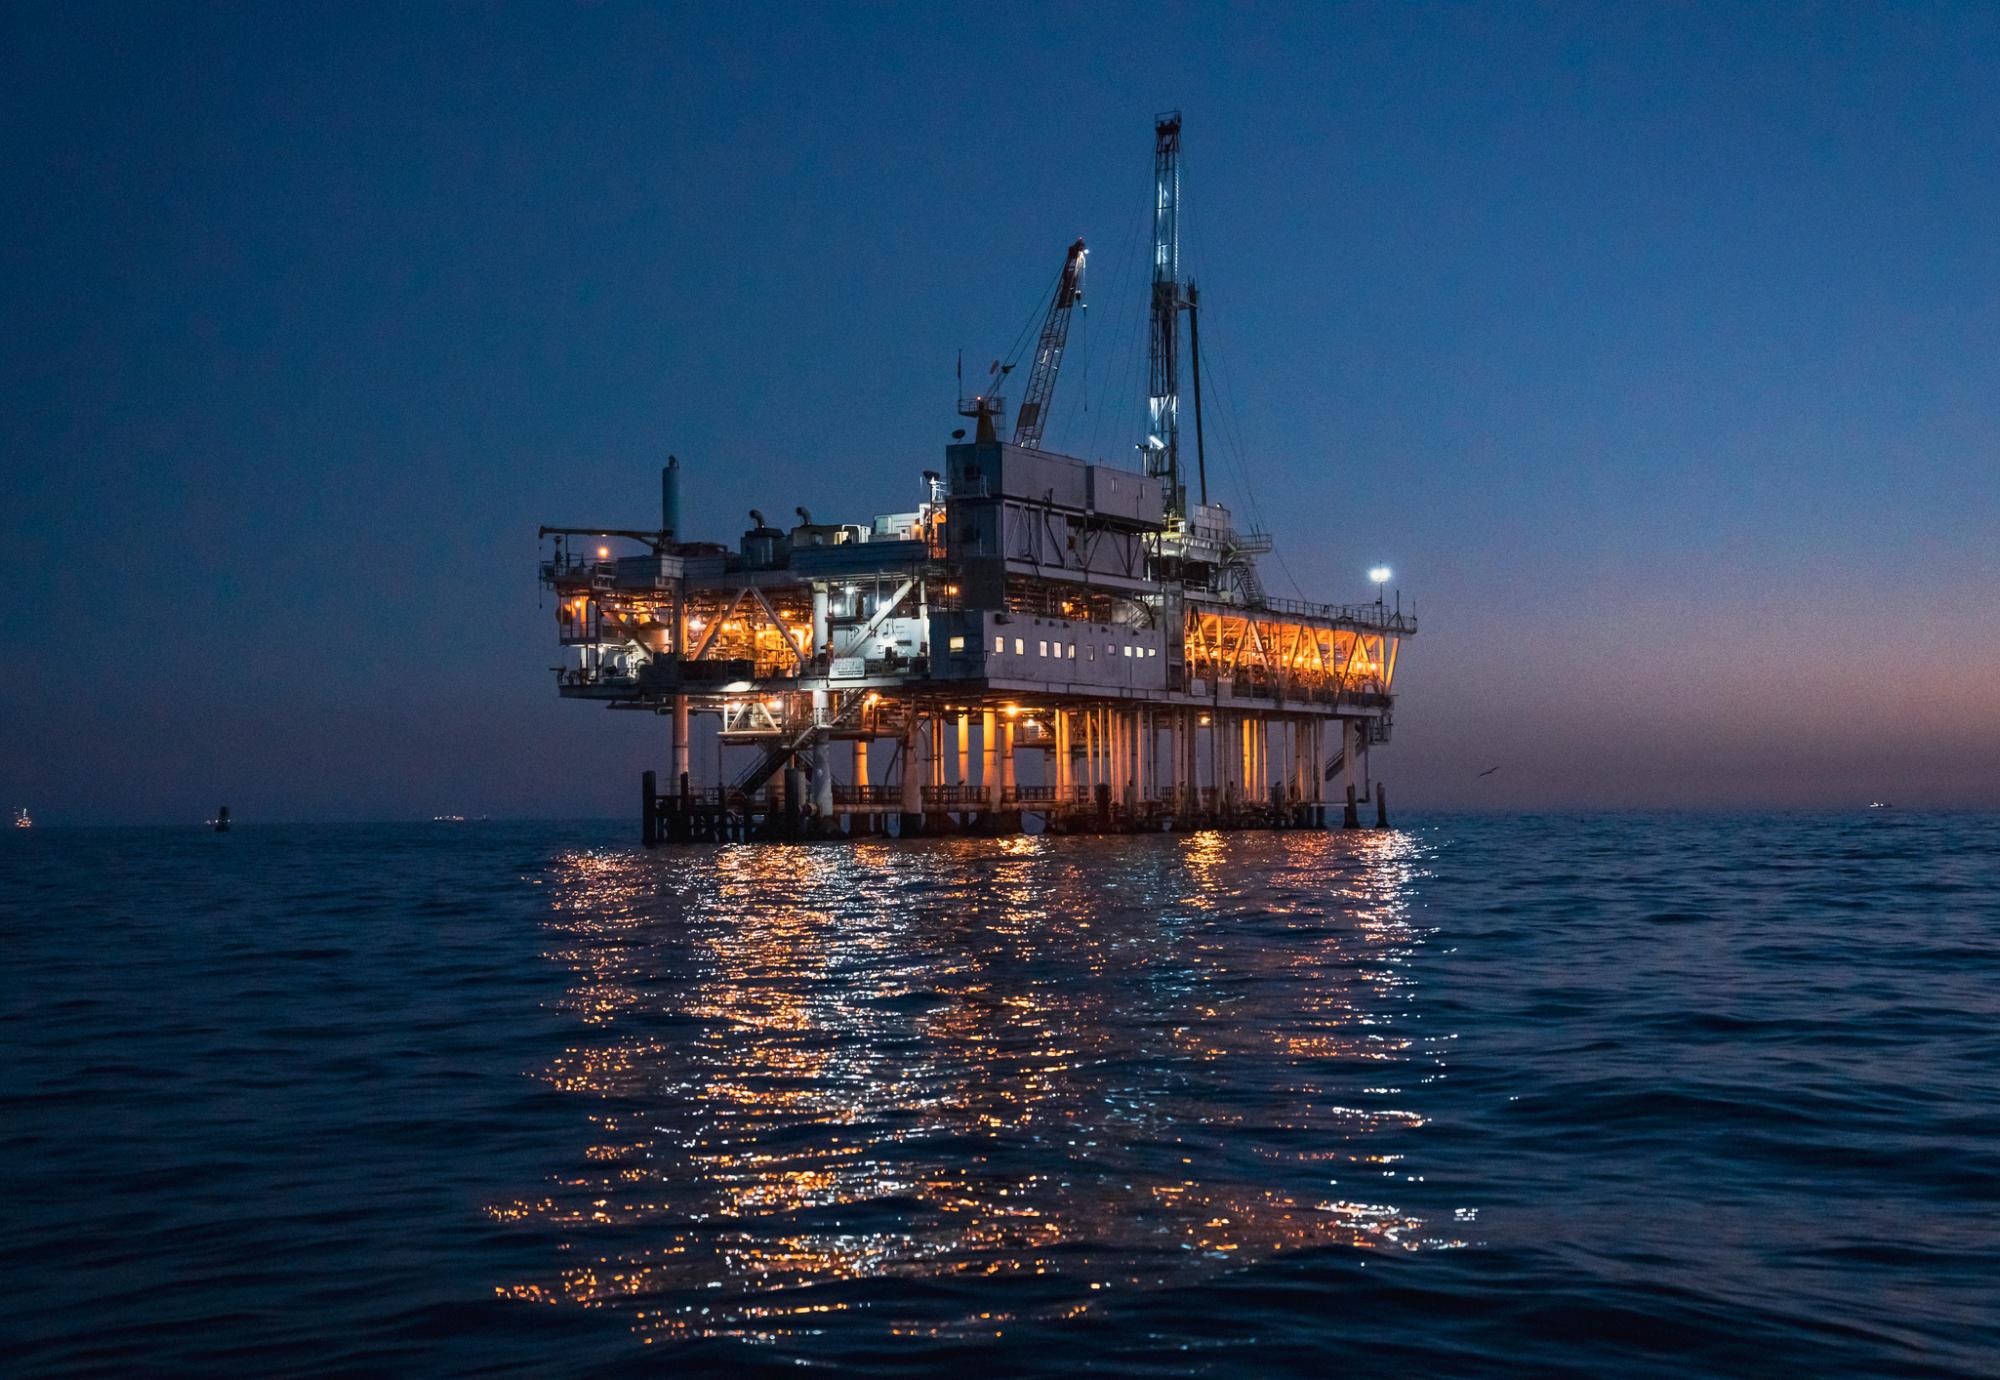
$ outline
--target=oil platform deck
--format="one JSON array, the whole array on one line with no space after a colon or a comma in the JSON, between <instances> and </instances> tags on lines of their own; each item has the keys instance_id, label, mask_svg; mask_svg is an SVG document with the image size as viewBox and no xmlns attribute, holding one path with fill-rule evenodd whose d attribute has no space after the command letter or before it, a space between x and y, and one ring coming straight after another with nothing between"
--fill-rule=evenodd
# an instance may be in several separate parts
<instances>
[{"instance_id":1,"label":"oil platform deck","mask_svg":"<svg viewBox=\"0 0 2000 1380\"><path fill-rule=\"evenodd\" d=\"M1325 605L1267 596L1255 568L1269 537L1238 530L1227 507L1207 501L1204 457L1192 499L1180 464L1178 354L1183 316L1195 351L1196 449L1200 455L1197 293L1180 281L1178 257L1178 115L1156 121L1152 369L1141 471L1089 463L1040 446L1072 305L1081 297L1084 244L1072 245L1045 321L1012 441L1001 439L1002 399L983 395L961 403L977 434L945 449L942 470L925 472L915 508L858 522L771 524L757 511L733 547L682 538L677 461L663 471L659 529L543 528L555 544L539 572L554 594L564 661L554 672L561 696L665 716L670 759L664 790L655 771L643 773L641 812L644 842L1020 831L1032 816L1049 832L1254 827L1358 826L1361 803L1386 824L1386 794L1369 773L1370 749L1389 740L1398 650L1416 622L1388 604ZM727 779L702 780L694 769L693 727L708 720L738 761Z\"/></svg>"}]
</instances>

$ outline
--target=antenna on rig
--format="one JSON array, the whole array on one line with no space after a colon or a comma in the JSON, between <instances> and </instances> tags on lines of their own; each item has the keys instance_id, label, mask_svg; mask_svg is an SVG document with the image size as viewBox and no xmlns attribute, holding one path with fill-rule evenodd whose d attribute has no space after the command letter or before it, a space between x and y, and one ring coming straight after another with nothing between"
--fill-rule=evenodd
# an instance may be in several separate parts
<instances>
[{"instance_id":1,"label":"antenna on rig","mask_svg":"<svg viewBox=\"0 0 2000 1380\"><path fill-rule=\"evenodd\" d=\"M967 396L963 386L963 365L961 348L958 363L958 415L975 419L975 442L979 444L996 443L999 438L999 420L1005 409L1005 398L996 391L1011 368L995 361L989 372L993 380L990 392Z\"/></svg>"}]
</instances>

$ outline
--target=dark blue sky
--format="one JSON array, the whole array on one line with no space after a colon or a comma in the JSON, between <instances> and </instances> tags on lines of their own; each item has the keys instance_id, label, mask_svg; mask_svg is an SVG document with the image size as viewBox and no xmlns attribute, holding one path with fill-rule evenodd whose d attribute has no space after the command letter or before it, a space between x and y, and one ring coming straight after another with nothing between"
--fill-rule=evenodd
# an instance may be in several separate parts
<instances>
[{"instance_id":1,"label":"dark blue sky","mask_svg":"<svg viewBox=\"0 0 2000 1380\"><path fill-rule=\"evenodd\" d=\"M1079 233L1092 241L1090 308L1064 377L1051 444L1127 462L1141 407L1137 311L1154 111L1186 111L1187 258L1201 283L1216 487L1280 540L1273 592L1360 598L1367 565L1387 560L1425 620L1403 663L1397 741L1380 772L1411 805L2000 803L2000 11L1987 7L881 7L85 6L11 5L0 19L0 270L4 270L0 803L73 822L195 819L222 799L254 818L625 812L635 771L658 756L658 723L555 701L552 622L532 579L538 522L647 522L664 453L684 458L690 527L732 541L749 507L847 518L911 506L951 427L955 351L981 364L1006 351Z\"/></svg>"}]
</instances>

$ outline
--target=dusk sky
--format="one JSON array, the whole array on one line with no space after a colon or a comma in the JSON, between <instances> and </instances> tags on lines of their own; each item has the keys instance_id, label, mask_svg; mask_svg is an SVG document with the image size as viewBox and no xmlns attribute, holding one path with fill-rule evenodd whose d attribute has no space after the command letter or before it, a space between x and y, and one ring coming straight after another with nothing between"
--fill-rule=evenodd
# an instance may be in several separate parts
<instances>
[{"instance_id":1,"label":"dusk sky","mask_svg":"<svg viewBox=\"0 0 2000 1380\"><path fill-rule=\"evenodd\" d=\"M662 765L663 722L556 699L554 619L534 580L538 523L652 524L665 454L683 459L688 535L733 543L751 507L845 521L913 507L953 428L954 359L981 370L1039 309L1072 238L1091 242L1087 321L1074 334L1048 443L1129 467L1144 405L1141 303L1154 112L1185 112L1185 261L1200 285L1212 487L1280 550L1263 572L1273 594L1357 601L1382 561L1423 624L1401 661L1395 742L1376 765L1403 807L2000 805L2000 9L1988 6L428 6L12 6L0 13L0 136L6 329L0 333L0 803L51 823L193 822L226 800L243 820L628 813L641 767Z\"/></svg>"}]
</instances>

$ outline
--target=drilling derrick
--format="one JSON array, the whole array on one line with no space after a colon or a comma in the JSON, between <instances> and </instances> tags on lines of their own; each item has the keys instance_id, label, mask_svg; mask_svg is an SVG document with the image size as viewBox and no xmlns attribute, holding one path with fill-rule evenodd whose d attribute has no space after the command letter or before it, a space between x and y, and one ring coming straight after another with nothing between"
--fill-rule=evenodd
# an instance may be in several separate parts
<instances>
[{"instance_id":1,"label":"drilling derrick","mask_svg":"<svg viewBox=\"0 0 2000 1380\"><path fill-rule=\"evenodd\" d=\"M1186 512L1178 459L1178 318L1184 301L1180 279L1178 219L1181 116L1176 110L1157 117L1154 174L1154 224L1150 320L1148 434L1144 442L1146 474L1161 480L1167 512L1178 517Z\"/></svg>"},{"instance_id":2,"label":"drilling derrick","mask_svg":"<svg viewBox=\"0 0 2000 1380\"><path fill-rule=\"evenodd\" d=\"M1017 415L1014 445L1039 449L1068 336L1072 307L1082 298L1086 245L1080 237L1069 249L1050 309L1043 325L1025 397Z\"/></svg>"}]
</instances>

